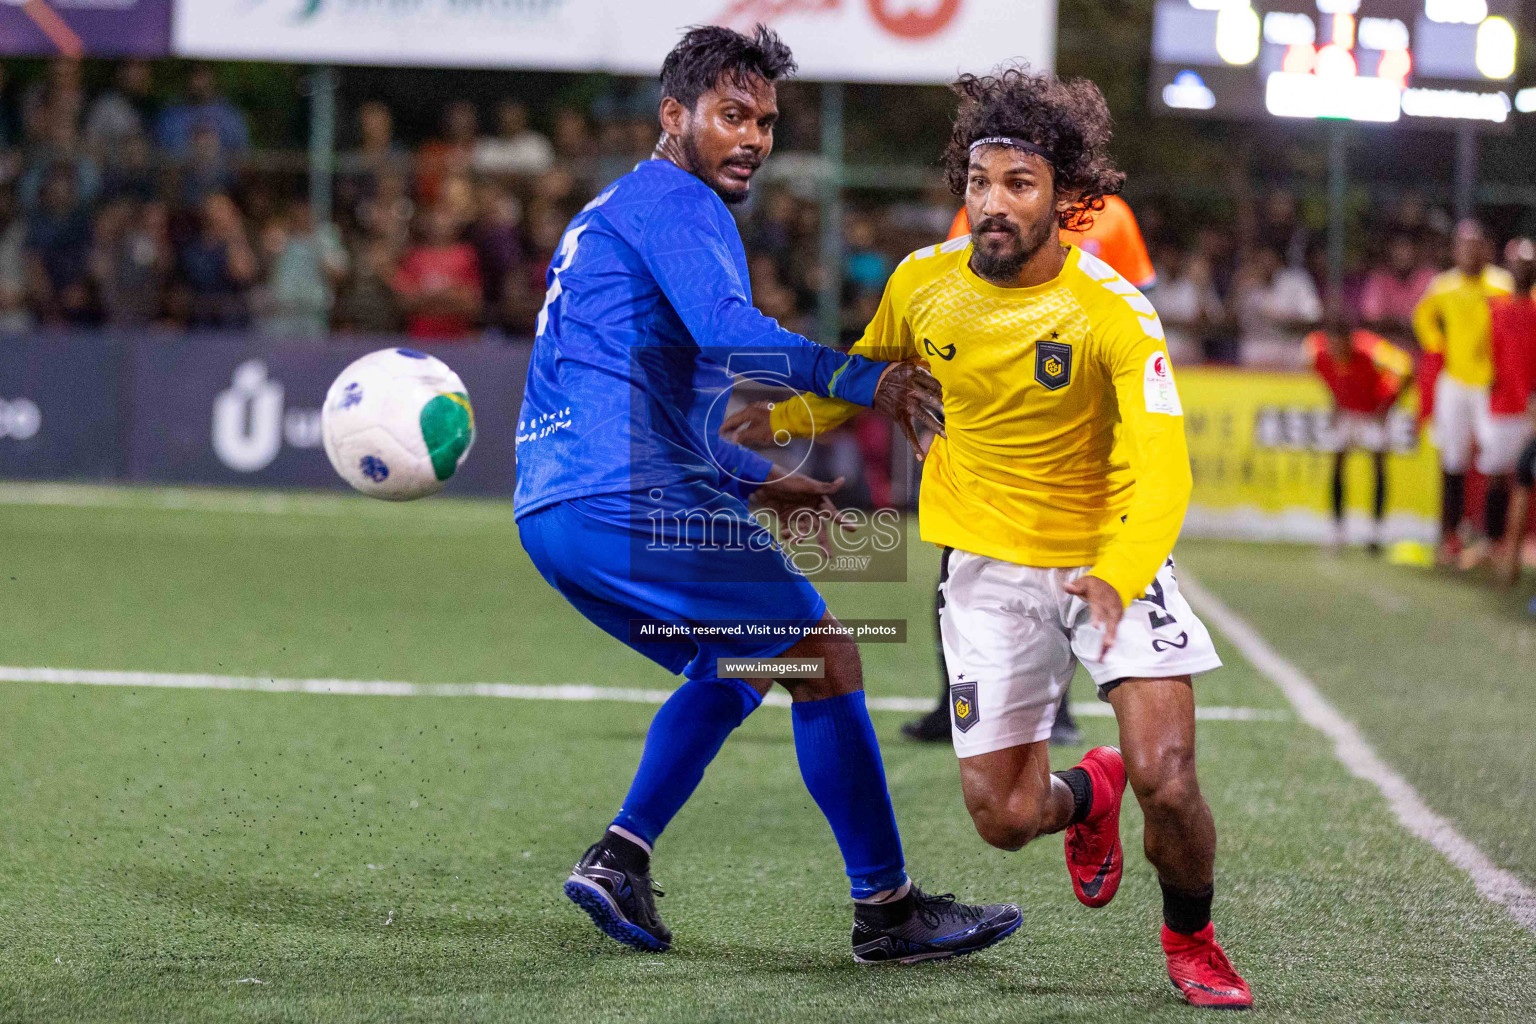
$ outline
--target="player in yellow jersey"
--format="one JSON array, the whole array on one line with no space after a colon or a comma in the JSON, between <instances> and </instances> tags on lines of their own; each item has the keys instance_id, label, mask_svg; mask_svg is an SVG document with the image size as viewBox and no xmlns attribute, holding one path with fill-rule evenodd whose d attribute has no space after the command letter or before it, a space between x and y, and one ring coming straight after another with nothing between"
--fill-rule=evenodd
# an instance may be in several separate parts
<instances>
[{"instance_id":1,"label":"player in yellow jersey","mask_svg":"<svg viewBox=\"0 0 1536 1024\"><path fill-rule=\"evenodd\" d=\"M1482 226L1472 219L1458 223L1454 243L1455 266L1435 277L1413 313L1414 330L1425 353L1421 394L1432 399L1434 441L1439 450L1442 472L1441 562L1454 564L1461 555L1458 534L1465 507L1465 476L1473 461L1474 442L1478 450L1477 471L1493 478L1508 472L1519 445L1501 436L1500 419L1492 414L1489 402L1493 372L1490 299L1512 292L1511 274L1491 263L1492 247ZM1488 506L1491 519L1500 519L1508 502L1508 488L1490 490ZM1475 564L1486 549L1485 544L1470 550L1465 565ZM1516 431L1524 429L1517 420Z\"/></svg>"},{"instance_id":2,"label":"player in yellow jersey","mask_svg":"<svg viewBox=\"0 0 1536 1024\"><path fill-rule=\"evenodd\" d=\"M1149 301L1104 262L1060 241L1060 235L1124 182L1107 157L1110 116L1095 85L1012 68L955 83L962 100L945 160L949 183L965 199L972 235L914 252L894 271L873 321L853 350L878 359L925 359L944 390L945 430L925 456L919 511L922 538L943 547L941 633L951 678L950 701L964 800L981 837L1011 851L1041 835L1065 830L1068 867L1080 902L1101 907L1115 894L1124 867L1117 822L1127 777L1145 813L1145 853L1158 872L1165 907L1162 940L1170 978L1187 1001L1202 1006L1249 1007L1252 995L1215 941L1211 918L1216 830L1196 777L1193 675L1220 666L1208 633L1180 592L1170 555L1186 512L1192 482L1180 402L1158 317ZM1080 661L1118 718L1121 748L1096 747L1072 770L1051 773L1047 744L1056 705ZM777 432L806 436L852 415L859 407L809 397L739 414L726 424L740 438L761 443Z\"/></svg>"}]
</instances>

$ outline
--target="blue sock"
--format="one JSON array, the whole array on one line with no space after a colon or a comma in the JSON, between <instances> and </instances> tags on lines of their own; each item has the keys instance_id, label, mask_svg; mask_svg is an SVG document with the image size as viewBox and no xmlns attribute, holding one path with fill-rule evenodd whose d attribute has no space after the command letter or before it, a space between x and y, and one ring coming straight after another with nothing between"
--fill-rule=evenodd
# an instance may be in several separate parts
<instances>
[{"instance_id":1,"label":"blue sock","mask_svg":"<svg viewBox=\"0 0 1536 1024\"><path fill-rule=\"evenodd\" d=\"M761 703L762 697L742 680L691 680L685 683L660 707L648 731L641 760L629 792L614 823L652 845L697 787L707 766L716 756L729 734Z\"/></svg>"},{"instance_id":2,"label":"blue sock","mask_svg":"<svg viewBox=\"0 0 1536 1024\"><path fill-rule=\"evenodd\" d=\"M878 742L866 706L863 690L835 697L792 704L793 729L798 761L805 784L831 826L843 856L854 899L862 899L903 884L906 879L901 843L888 791Z\"/></svg>"}]
</instances>

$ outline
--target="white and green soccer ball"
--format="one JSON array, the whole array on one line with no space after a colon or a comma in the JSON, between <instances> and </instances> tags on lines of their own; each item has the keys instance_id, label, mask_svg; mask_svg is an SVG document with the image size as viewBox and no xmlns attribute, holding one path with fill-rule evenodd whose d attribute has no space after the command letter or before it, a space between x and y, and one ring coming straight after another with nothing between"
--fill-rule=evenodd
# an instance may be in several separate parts
<instances>
[{"instance_id":1,"label":"white and green soccer ball","mask_svg":"<svg viewBox=\"0 0 1536 1024\"><path fill-rule=\"evenodd\" d=\"M413 500L438 492L462 464L474 440L474 415L463 381L438 358L403 347L372 352L347 366L329 389L322 412L322 432L325 450L336 472L355 489L374 498L395 501Z\"/></svg>"}]
</instances>

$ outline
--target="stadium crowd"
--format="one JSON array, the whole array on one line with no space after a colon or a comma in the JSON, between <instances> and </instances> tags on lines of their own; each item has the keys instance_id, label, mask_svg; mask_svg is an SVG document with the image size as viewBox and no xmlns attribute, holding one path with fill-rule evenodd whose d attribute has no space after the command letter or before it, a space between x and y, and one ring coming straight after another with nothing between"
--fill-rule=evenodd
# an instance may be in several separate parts
<instances>
[{"instance_id":1,"label":"stadium crowd","mask_svg":"<svg viewBox=\"0 0 1536 1024\"><path fill-rule=\"evenodd\" d=\"M369 98L344 111L333 218L320 223L311 209L301 156L251 148L247 114L221 94L213 67L191 65L180 90L155 92L151 64L134 60L117 65L110 85L88 95L78 62L59 59L28 81L0 84L0 332L14 333L40 326L96 326L174 330L246 329L281 338L322 338L329 332L404 333L427 340L531 336L545 287L544 276L565 224L600 188L649 155L656 141L653 98L643 85L622 97L532 111L520 100L447 102L432 138L401 139L389 104ZM1320 230L1305 219L1295 193L1279 188L1240 206L1234 221L1188 229L1153 199L1132 197L1157 270L1156 300L1178 360L1302 366L1303 336L1322 319L1326 258ZM781 154L755 199L742 210L756 301L765 312L814 337L816 297L823 281L814 155ZM1411 311L1435 272L1451 265L1450 218L1410 194L1389 214L1366 226L1345 289L1355 320L1412 349ZM888 273L906 252L943 237L957 203L936 181L934 188L854 195L844 223L841 343L856 339L876 305ZM781 146L805 148L807 131L781 131Z\"/></svg>"}]
</instances>

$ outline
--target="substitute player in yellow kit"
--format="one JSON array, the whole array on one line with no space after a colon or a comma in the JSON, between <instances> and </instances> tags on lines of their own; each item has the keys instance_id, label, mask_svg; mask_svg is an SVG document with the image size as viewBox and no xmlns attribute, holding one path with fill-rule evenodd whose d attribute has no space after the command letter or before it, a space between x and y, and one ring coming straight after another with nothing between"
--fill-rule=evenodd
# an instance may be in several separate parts
<instances>
[{"instance_id":1,"label":"substitute player in yellow kit","mask_svg":"<svg viewBox=\"0 0 1536 1024\"><path fill-rule=\"evenodd\" d=\"M1171 980L1190 1004L1249 1007L1252 995L1215 940L1210 918L1216 831L1195 774L1193 676L1221 665L1207 631L1180 593L1171 556L1189 501L1191 477L1180 402L1157 314L1140 292L1099 259L1060 241L1059 234L1124 182L1107 157L1109 114L1095 85L1009 68L987 77L964 76L954 85L962 100L945 160L950 186L965 198L972 234L912 253L894 272L875 317L854 350L876 359L924 359L944 388L945 430L926 455L919 511L922 538L943 547L941 633L951 678L950 702L964 798L979 834L992 845L1013 851L1040 835L1067 830L1066 853L1075 893L1088 907L1107 905L1121 881L1119 810L1127 778L1145 813L1145 853L1158 872L1165 907L1162 940ZM1072 770L1051 773L1047 744L1055 708L1080 661L1118 717L1121 747L1096 747ZM860 407L808 396L728 419L727 436L758 442L828 429Z\"/></svg>"}]
</instances>

